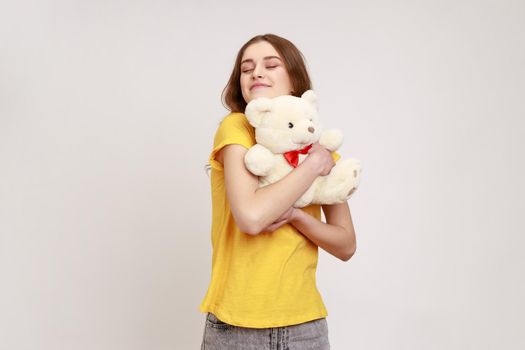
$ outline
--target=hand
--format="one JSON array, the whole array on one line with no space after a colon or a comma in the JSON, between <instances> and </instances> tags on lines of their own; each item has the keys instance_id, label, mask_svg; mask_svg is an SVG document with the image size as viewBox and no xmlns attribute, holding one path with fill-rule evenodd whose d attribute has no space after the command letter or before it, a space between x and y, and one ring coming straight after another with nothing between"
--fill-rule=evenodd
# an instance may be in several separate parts
<instances>
[{"instance_id":1,"label":"hand","mask_svg":"<svg viewBox=\"0 0 525 350\"><path fill-rule=\"evenodd\" d=\"M331 170L335 165L335 163L332 157L330 152L326 148L322 146L317 142L312 145L312 147L308 153L308 157L304 160L307 161L315 162L318 169L320 176L324 176L329 174Z\"/></svg>"},{"instance_id":2,"label":"hand","mask_svg":"<svg viewBox=\"0 0 525 350\"><path fill-rule=\"evenodd\" d=\"M271 224L262 231L267 232L273 232L282 226L288 223L294 219L297 208L291 207L286 211L278 218Z\"/></svg>"}]
</instances>

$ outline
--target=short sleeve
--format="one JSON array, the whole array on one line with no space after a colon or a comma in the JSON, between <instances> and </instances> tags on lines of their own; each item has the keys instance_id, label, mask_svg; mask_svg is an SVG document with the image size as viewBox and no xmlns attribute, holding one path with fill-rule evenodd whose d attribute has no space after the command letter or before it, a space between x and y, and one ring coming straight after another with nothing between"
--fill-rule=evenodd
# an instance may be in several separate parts
<instances>
[{"instance_id":1,"label":"short sleeve","mask_svg":"<svg viewBox=\"0 0 525 350\"><path fill-rule=\"evenodd\" d=\"M217 130L215 135L213 149L210 155L209 160L211 167L217 170L223 170L223 165L216 160L216 156L219 150L220 150L227 145L232 144L238 144L243 146L248 149L255 144L255 132L253 127L249 123L244 114L240 113L231 113L222 120Z\"/></svg>"}]
</instances>

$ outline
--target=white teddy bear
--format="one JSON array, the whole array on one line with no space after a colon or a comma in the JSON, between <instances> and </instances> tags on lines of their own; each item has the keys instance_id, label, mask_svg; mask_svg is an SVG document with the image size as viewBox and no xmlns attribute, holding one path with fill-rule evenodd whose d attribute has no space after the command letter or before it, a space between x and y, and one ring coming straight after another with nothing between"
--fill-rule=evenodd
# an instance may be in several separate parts
<instances>
[{"instance_id":1,"label":"white teddy bear","mask_svg":"<svg viewBox=\"0 0 525 350\"><path fill-rule=\"evenodd\" d=\"M259 187L263 187L276 182L285 176L306 158L311 145L317 141L330 151L335 151L341 146L343 139L342 133L336 129L322 132L316 105L317 98L313 90L308 90L300 98L289 95L279 96L271 99L267 98L260 98L250 101L245 110L245 114L249 122L255 129L256 144L248 150L245 156L245 164L248 170L259 177ZM328 175L316 178L309 189L295 202L294 207L299 208L312 204L329 204L342 203L350 197L359 184L361 169L361 162L356 159L349 158L337 161Z\"/></svg>"}]
</instances>

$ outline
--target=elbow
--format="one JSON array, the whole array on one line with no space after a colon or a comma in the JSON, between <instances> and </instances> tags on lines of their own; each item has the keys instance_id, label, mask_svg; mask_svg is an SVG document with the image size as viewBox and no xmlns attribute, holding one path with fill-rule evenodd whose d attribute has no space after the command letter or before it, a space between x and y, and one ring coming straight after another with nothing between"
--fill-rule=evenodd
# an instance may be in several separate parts
<instances>
[{"instance_id":1,"label":"elbow","mask_svg":"<svg viewBox=\"0 0 525 350\"><path fill-rule=\"evenodd\" d=\"M249 235L253 236L257 235L262 232L262 227L259 222L258 218L254 215L250 215L249 213L241 213L238 218L234 217L237 225L240 231Z\"/></svg>"},{"instance_id":2,"label":"elbow","mask_svg":"<svg viewBox=\"0 0 525 350\"><path fill-rule=\"evenodd\" d=\"M338 257L338 258L344 262L346 262L350 260L355 253L356 249L356 245L354 244L346 250L341 253Z\"/></svg>"},{"instance_id":3,"label":"elbow","mask_svg":"<svg viewBox=\"0 0 525 350\"><path fill-rule=\"evenodd\" d=\"M255 236L262 232L259 228L254 225L246 225L248 226L239 227L239 228L242 232L252 236Z\"/></svg>"}]
</instances>

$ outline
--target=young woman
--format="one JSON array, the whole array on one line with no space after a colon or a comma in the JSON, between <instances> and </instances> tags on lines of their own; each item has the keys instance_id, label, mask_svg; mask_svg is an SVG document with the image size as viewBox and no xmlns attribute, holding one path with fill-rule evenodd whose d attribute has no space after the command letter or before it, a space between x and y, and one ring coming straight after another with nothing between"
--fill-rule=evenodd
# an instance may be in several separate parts
<instances>
[{"instance_id":1,"label":"young woman","mask_svg":"<svg viewBox=\"0 0 525 350\"><path fill-rule=\"evenodd\" d=\"M247 121L243 113L248 102L259 97L273 97L290 94L298 97L312 87L301 52L289 41L274 34L255 36L240 48L229 82L223 93L225 104L232 112L221 121L215 136L213 149L210 156L212 200L212 273L210 285L200 308L207 316L201 349L329 349L328 332L326 318L327 312L316 286L316 270L319 247L343 261L349 260L355 252L357 243L348 203L322 206L327 223L321 221L320 205L312 205L298 210L291 206L306 190L317 176L328 174L339 157L318 144L314 144L305 160L280 181L263 188L258 188L258 178L245 169L244 156L248 149L255 144L254 129Z\"/></svg>"}]
</instances>

